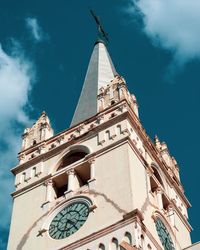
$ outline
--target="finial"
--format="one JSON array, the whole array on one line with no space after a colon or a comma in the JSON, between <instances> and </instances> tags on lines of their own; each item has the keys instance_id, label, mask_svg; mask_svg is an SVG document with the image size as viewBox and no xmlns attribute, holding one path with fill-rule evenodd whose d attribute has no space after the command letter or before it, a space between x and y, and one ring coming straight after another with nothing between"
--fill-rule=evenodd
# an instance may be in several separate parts
<instances>
[{"instance_id":1,"label":"finial","mask_svg":"<svg viewBox=\"0 0 200 250\"><path fill-rule=\"evenodd\" d=\"M161 143L157 135L156 134L154 140L156 148L159 150L161 149Z\"/></svg>"},{"instance_id":2,"label":"finial","mask_svg":"<svg viewBox=\"0 0 200 250\"><path fill-rule=\"evenodd\" d=\"M157 135L155 135L154 141L157 142L159 142L159 139Z\"/></svg>"},{"instance_id":3,"label":"finial","mask_svg":"<svg viewBox=\"0 0 200 250\"><path fill-rule=\"evenodd\" d=\"M90 12L96 23L98 28L98 37L97 42L98 42L100 41L105 43L109 41L108 39L108 35L104 30L102 25L99 19L91 9Z\"/></svg>"},{"instance_id":4,"label":"finial","mask_svg":"<svg viewBox=\"0 0 200 250\"><path fill-rule=\"evenodd\" d=\"M41 112L43 113L41 114L46 115L46 112L44 111Z\"/></svg>"}]
</instances>

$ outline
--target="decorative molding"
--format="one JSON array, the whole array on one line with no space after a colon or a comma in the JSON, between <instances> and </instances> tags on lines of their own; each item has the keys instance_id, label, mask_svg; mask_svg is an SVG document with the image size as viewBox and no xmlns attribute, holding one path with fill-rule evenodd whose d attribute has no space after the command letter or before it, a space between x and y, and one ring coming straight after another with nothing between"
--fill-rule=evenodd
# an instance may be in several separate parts
<instances>
[{"instance_id":1,"label":"decorative molding","mask_svg":"<svg viewBox=\"0 0 200 250\"><path fill-rule=\"evenodd\" d=\"M30 190L35 188L41 185L44 185L44 181L52 176L50 175L48 175L44 177L28 185L27 185L24 187L18 190L13 192L13 193L10 195L14 198L20 195L21 195L26 192L30 191Z\"/></svg>"},{"instance_id":2,"label":"decorative molding","mask_svg":"<svg viewBox=\"0 0 200 250\"><path fill-rule=\"evenodd\" d=\"M75 170L76 169L72 168L66 171L67 175L74 175L75 174Z\"/></svg>"},{"instance_id":3,"label":"decorative molding","mask_svg":"<svg viewBox=\"0 0 200 250\"><path fill-rule=\"evenodd\" d=\"M44 181L44 185L47 186L53 186L54 184L54 183L52 179L48 179Z\"/></svg>"},{"instance_id":4,"label":"decorative molding","mask_svg":"<svg viewBox=\"0 0 200 250\"><path fill-rule=\"evenodd\" d=\"M91 156L88 160L88 162L91 166L92 163L93 165L96 159L96 157L94 155L92 158Z\"/></svg>"}]
</instances>

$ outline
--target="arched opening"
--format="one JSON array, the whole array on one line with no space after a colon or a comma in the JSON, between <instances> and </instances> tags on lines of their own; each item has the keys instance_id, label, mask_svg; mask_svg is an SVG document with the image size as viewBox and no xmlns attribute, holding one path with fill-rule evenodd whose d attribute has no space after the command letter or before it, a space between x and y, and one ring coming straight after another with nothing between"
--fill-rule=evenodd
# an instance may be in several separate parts
<instances>
[{"instance_id":1,"label":"arched opening","mask_svg":"<svg viewBox=\"0 0 200 250\"><path fill-rule=\"evenodd\" d=\"M152 248L150 244L148 244L147 247L148 250L151 250Z\"/></svg>"},{"instance_id":2,"label":"arched opening","mask_svg":"<svg viewBox=\"0 0 200 250\"><path fill-rule=\"evenodd\" d=\"M158 171L155 167L153 167L154 175L159 182L163 187L164 188L163 182L160 175Z\"/></svg>"},{"instance_id":3,"label":"arched opening","mask_svg":"<svg viewBox=\"0 0 200 250\"><path fill-rule=\"evenodd\" d=\"M78 161L82 159L88 154L87 152L79 151L73 151L64 156L58 169L59 170L69 165L73 164L73 163Z\"/></svg>"},{"instance_id":4,"label":"arched opening","mask_svg":"<svg viewBox=\"0 0 200 250\"><path fill-rule=\"evenodd\" d=\"M55 193L56 198L58 198L64 196L65 193L68 189L68 177L66 173L64 173L60 174L61 175L55 177L54 179L53 177L53 185Z\"/></svg>"},{"instance_id":5,"label":"arched opening","mask_svg":"<svg viewBox=\"0 0 200 250\"><path fill-rule=\"evenodd\" d=\"M162 194L162 198L163 208L167 211L170 204L170 202L169 198L166 198L168 197L164 194Z\"/></svg>"},{"instance_id":6,"label":"arched opening","mask_svg":"<svg viewBox=\"0 0 200 250\"><path fill-rule=\"evenodd\" d=\"M141 236L141 248L144 249L145 241L143 233Z\"/></svg>"},{"instance_id":7,"label":"arched opening","mask_svg":"<svg viewBox=\"0 0 200 250\"><path fill-rule=\"evenodd\" d=\"M105 250L105 245L101 243L100 242L98 250Z\"/></svg>"},{"instance_id":8,"label":"arched opening","mask_svg":"<svg viewBox=\"0 0 200 250\"><path fill-rule=\"evenodd\" d=\"M90 153L89 149L87 147L80 145L72 146L70 151L62 158L57 166L59 166L55 169L58 171L76 162L79 162L73 167L66 168L66 171L59 171L62 173L55 174L55 176L53 179L54 189L56 198L58 198L65 195L66 192L75 190L83 186L88 184L88 180L90 179L90 164L86 161L80 161L84 159L86 155Z\"/></svg>"},{"instance_id":9,"label":"arched opening","mask_svg":"<svg viewBox=\"0 0 200 250\"><path fill-rule=\"evenodd\" d=\"M161 177L157 169L155 168L157 167L152 166L153 171L153 175L150 177L150 180L151 192L155 192L156 190L160 185L164 188L164 185Z\"/></svg>"},{"instance_id":10,"label":"arched opening","mask_svg":"<svg viewBox=\"0 0 200 250\"><path fill-rule=\"evenodd\" d=\"M119 248L119 244L117 239L115 238L113 238L110 244L110 248L108 249L113 250L118 250Z\"/></svg>"},{"instance_id":11,"label":"arched opening","mask_svg":"<svg viewBox=\"0 0 200 250\"><path fill-rule=\"evenodd\" d=\"M79 188L83 186L88 184L88 180L90 179L90 167L89 163L85 163L80 165L75 168L75 179L77 183L76 188Z\"/></svg>"},{"instance_id":12,"label":"arched opening","mask_svg":"<svg viewBox=\"0 0 200 250\"><path fill-rule=\"evenodd\" d=\"M34 139L32 143L33 146L37 144L37 141Z\"/></svg>"},{"instance_id":13,"label":"arched opening","mask_svg":"<svg viewBox=\"0 0 200 250\"><path fill-rule=\"evenodd\" d=\"M128 244L132 245L132 237L130 233L128 232L126 232L124 236L123 241L127 242Z\"/></svg>"}]
</instances>

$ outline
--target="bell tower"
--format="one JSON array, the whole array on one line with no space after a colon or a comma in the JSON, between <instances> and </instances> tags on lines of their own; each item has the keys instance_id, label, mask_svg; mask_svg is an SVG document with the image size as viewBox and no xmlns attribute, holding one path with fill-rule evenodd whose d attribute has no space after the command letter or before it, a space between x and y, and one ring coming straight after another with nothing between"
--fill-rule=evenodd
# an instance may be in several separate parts
<instances>
[{"instance_id":1,"label":"bell tower","mask_svg":"<svg viewBox=\"0 0 200 250\"><path fill-rule=\"evenodd\" d=\"M179 168L175 158L171 156L167 145L156 136L154 143L146 133L139 118L138 105L135 96L129 92L124 78L117 73L108 52L104 41L98 40L95 44L89 64L79 101L70 128L54 136L48 116L43 112L37 122L30 128L26 129L23 135L22 149L19 154L19 164L11 170L15 177L15 185L16 189L13 193L13 208L8 249L13 250L57 249L61 250L109 250L126 249L179 250L183 249L191 244L190 235L191 227L188 221L187 209L191 206L185 195L179 176Z\"/></svg>"}]
</instances>

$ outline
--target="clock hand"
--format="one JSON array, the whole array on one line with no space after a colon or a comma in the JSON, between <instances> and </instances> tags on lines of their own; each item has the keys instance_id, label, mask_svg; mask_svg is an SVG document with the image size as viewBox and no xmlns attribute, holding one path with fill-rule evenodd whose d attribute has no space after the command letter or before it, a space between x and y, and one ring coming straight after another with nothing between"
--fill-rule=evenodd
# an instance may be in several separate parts
<instances>
[{"instance_id":1,"label":"clock hand","mask_svg":"<svg viewBox=\"0 0 200 250\"><path fill-rule=\"evenodd\" d=\"M69 219L68 218L65 224L64 230L66 230L68 226L68 223L72 225L72 226L76 223L71 220Z\"/></svg>"},{"instance_id":2,"label":"clock hand","mask_svg":"<svg viewBox=\"0 0 200 250\"><path fill-rule=\"evenodd\" d=\"M76 224L77 220L74 220L68 219L69 223L72 225Z\"/></svg>"}]
</instances>

